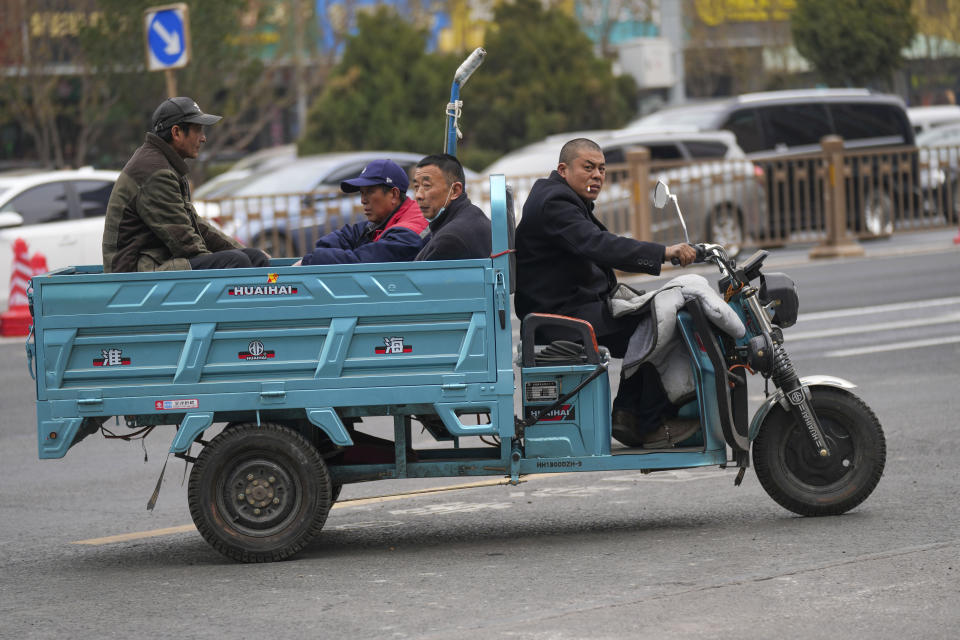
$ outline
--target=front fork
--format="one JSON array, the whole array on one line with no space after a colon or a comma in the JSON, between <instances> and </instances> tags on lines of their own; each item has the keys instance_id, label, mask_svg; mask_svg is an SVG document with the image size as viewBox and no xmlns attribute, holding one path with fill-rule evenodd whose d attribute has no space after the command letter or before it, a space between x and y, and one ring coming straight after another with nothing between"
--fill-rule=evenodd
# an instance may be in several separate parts
<instances>
[{"instance_id":1,"label":"front fork","mask_svg":"<svg viewBox=\"0 0 960 640\"><path fill-rule=\"evenodd\" d=\"M774 357L771 377L778 388L783 392L789 410L799 424L804 426L820 457L828 457L830 453L818 418L811 405L798 376L795 371L790 358L782 342L782 335L779 330L774 331L766 312L761 305L755 291L745 293L745 298L755 318L757 318L773 346Z\"/></svg>"},{"instance_id":2,"label":"front fork","mask_svg":"<svg viewBox=\"0 0 960 640\"><path fill-rule=\"evenodd\" d=\"M772 376L774 382L783 392L790 411L799 424L805 427L820 457L828 457L830 453L818 418L811 406L809 399L802 386L786 350L780 342L774 345L775 356L774 369Z\"/></svg>"}]
</instances>

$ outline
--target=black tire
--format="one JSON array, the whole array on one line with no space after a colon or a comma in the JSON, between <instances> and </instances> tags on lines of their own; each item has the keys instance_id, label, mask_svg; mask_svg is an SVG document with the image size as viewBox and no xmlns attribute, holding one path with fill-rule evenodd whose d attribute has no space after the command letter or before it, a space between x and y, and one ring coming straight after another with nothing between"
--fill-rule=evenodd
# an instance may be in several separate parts
<instances>
[{"instance_id":1,"label":"black tire","mask_svg":"<svg viewBox=\"0 0 960 640\"><path fill-rule=\"evenodd\" d=\"M805 429L797 423L791 414L778 405L768 414L753 444L753 454L756 473L763 488L780 505L799 515L812 516L837 515L853 509L866 499L875 488L884 470L886 452L885 439L880 423L869 407L855 395L843 389L832 387L815 387L812 391L812 405L821 425L832 455L827 458L819 458Z\"/></svg>"},{"instance_id":2,"label":"black tire","mask_svg":"<svg viewBox=\"0 0 960 640\"><path fill-rule=\"evenodd\" d=\"M231 559L242 562L266 562L286 559L305 547L322 529L331 505L331 481L326 465L316 448L298 433L282 426L270 423L259 425L245 423L224 430L202 450L192 470L188 487L188 502L193 521L204 538L218 551Z\"/></svg>"},{"instance_id":3,"label":"black tire","mask_svg":"<svg viewBox=\"0 0 960 640\"><path fill-rule=\"evenodd\" d=\"M331 504L337 501L342 490L343 484L333 484L331 492Z\"/></svg>"},{"instance_id":4,"label":"black tire","mask_svg":"<svg viewBox=\"0 0 960 640\"><path fill-rule=\"evenodd\" d=\"M273 257L291 257L290 245L285 232L274 229L268 229L257 235L252 244L253 247L265 252Z\"/></svg>"},{"instance_id":5,"label":"black tire","mask_svg":"<svg viewBox=\"0 0 960 640\"><path fill-rule=\"evenodd\" d=\"M894 226L893 219L893 203L890 196L878 186L868 193L862 206L862 217L858 219L858 229L862 231L866 238L875 238L888 237L892 234Z\"/></svg>"},{"instance_id":6,"label":"black tire","mask_svg":"<svg viewBox=\"0 0 960 640\"><path fill-rule=\"evenodd\" d=\"M948 224L955 223L960 219L960 181L955 180L950 183L948 196L945 203L944 216Z\"/></svg>"},{"instance_id":7,"label":"black tire","mask_svg":"<svg viewBox=\"0 0 960 640\"><path fill-rule=\"evenodd\" d=\"M723 245L729 256L736 257L741 253L746 242L746 238L741 213L737 207L729 203L717 207L709 216L707 228L707 234L708 242Z\"/></svg>"}]
</instances>

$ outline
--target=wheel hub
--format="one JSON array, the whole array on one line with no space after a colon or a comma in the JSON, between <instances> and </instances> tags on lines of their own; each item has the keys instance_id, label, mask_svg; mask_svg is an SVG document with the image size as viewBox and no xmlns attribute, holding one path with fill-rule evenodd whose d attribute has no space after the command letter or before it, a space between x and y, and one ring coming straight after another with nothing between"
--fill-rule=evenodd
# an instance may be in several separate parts
<instances>
[{"instance_id":1,"label":"wheel hub","mask_svg":"<svg viewBox=\"0 0 960 640\"><path fill-rule=\"evenodd\" d=\"M853 470L854 452L852 441L846 431L829 421L821 419L821 427L831 454L825 458L821 456L810 440L808 435L803 429L797 428L793 429L786 443L786 452L785 459L787 466L798 479L805 483L816 486L824 486L837 481Z\"/></svg>"},{"instance_id":2,"label":"wheel hub","mask_svg":"<svg viewBox=\"0 0 960 640\"><path fill-rule=\"evenodd\" d=\"M271 460L254 459L237 464L226 476L221 495L221 503L233 526L250 535L269 535L274 530L281 528L294 511L300 498L297 493L295 482L282 466Z\"/></svg>"}]
</instances>

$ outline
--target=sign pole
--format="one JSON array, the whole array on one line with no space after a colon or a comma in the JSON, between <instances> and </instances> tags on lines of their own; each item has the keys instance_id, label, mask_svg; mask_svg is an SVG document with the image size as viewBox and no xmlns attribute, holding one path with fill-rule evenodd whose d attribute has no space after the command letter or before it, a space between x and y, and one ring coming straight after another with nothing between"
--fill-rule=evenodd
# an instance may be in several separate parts
<instances>
[{"instance_id":1,"label":"sign pole","mask_svg":"<svg viewBox=\"0 0 960 640\"><path fill-rule=\"evenodd\" d=\"M169 68L165 70L166 89L168 97L169 98L177 97L176 79L174 74L173 69Z\"/></svg>"}]
</instances>

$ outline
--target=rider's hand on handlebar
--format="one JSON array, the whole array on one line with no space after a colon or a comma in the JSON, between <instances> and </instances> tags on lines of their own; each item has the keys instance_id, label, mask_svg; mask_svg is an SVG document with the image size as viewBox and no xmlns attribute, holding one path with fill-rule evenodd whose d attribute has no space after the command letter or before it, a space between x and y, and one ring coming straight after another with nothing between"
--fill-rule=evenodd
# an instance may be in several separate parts
<instances>
[{"instance_id":1,"label":"rider's hand on handlebar","mask_svg":"<svg viewBox=\"0 0 960 640\"><path fill-rule=\"evenodd\" d=\"M685 266L691 263L696 259L698 254L696 248L692 245L684 243L680 243L666 247L665 256L665 261L669 259L672 264Z\"/></svg>"}]
</instances>

